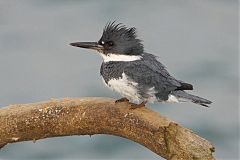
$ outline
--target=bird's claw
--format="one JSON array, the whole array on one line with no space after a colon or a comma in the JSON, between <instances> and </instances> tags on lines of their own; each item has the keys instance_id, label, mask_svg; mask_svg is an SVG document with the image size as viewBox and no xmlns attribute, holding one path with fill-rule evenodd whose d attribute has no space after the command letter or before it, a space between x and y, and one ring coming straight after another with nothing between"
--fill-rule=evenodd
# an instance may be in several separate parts
<instances>
[{"instance_id":1,"label":"bird's claw","mask_svg":"<svg viewBox=\"0 0 240 160\"><path fill-rule=\"evenodd\" d=\"M129 102L129 100L127 98L123 97L123 98L116 100L115 103L124 102Z\"/></svg>"},{"instance_id":2,"label":"bird's claw","mask_svg":"<svg viewBox=\"0 0 240 160\"><path fill-rule=\"evenodd\" d=\"M145 107L146 101L143 101L143 102L139 104L131 103L130 109L133 109Z\"/></svg>"}]
</instances>

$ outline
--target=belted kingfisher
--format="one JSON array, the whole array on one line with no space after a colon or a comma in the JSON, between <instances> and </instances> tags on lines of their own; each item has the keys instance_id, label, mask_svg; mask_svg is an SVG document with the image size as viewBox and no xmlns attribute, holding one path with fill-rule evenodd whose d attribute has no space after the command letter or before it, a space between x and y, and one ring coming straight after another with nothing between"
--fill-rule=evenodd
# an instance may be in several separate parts
<instances>
[{"instance_id":1,"label":"belted kingfisher","mask_svg":"<svg viewBox=\"0 0 240 160\"><path fill-rule=\"evenodd\" d=\"M185 90L194 90L192 85L176 79L168 73L164 65L157 60L157 57L144 51L144 47L141 40L137 36L135 27L129 28L122 24L117 24L114 22L110 22L104 28L102 36L98 42L80 42L70 43L72 46L96 50L103 57L103 62L101 66L100 73L106 85L115 91L120 93L124 97L116 101L116 102L130 101L138 104L131 103L133 108L145 106L146 102L165 102L185 102L189 101L203 106L207 106L212 103L211 101L185 92Z\"/></svg>"}]
</instances>

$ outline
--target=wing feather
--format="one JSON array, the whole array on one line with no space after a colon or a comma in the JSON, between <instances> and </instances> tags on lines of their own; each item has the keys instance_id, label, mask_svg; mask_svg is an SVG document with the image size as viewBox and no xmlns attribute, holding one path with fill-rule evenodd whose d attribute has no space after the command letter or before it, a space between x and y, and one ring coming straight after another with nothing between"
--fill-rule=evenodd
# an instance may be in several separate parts
<instances>
[{"instance_id":1,"label":"wing feather","mask_svg":"<svg viewBox=\"0 0 240 160\"><path fill-rule=\"evenodd\" d=\"M143 56L142 60L131 62L127 64L124 70L124 73L130 77L136 82L138 83L140 88L139 89L142 93L140 94L144 95L150 88L154 87L154 88L156 92L156 96L161 100L166 100L168 99L168 95L171 91L175 90L182 85L181 84L181 83L169 74L164 65L159 62L154 55L146 53Z\"/></svg>"}]
</instances>

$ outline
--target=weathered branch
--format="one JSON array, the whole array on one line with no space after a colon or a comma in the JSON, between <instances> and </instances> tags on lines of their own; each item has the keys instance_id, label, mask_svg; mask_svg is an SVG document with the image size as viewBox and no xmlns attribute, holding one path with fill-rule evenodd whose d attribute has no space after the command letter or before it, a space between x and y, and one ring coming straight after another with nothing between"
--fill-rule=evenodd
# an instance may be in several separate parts
<instances>
[{"instance_id":1,"label":"weathered branch","mask_svg":"<svg viewBox=\"0 0 240 160\"><path fill-rule=\"evenodd\" d=\"M77 135L110 134L127 138L143 145L159 155L167 159L215 159L212 155L214 148L208 141L198 136L191 131L180 126L174 122L146 108L130 109L129 103L119 103L115 104L113 99L99 98L66 98L61 100L53 99L47 102L29 104L11 105L0 109L0 148L9 143L13 143L23 141L43 139L49 137Z\"/></svg>"}]
</instances>

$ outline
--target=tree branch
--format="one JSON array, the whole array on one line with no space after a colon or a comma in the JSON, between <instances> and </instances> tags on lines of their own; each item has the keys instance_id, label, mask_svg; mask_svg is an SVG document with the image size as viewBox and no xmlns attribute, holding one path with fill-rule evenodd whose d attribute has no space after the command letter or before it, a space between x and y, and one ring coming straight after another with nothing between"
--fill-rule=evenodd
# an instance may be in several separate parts
<instances>
[{"instance_id":1,"label":"tree branch","mask_svg":"<svg viewBox=\"0 0 240 160\"><path fill-rule=\"evenodd\" d=\"M124 102L115 104L113 99L99 98L65 98L63 99L52 99L46 102L27 104L21 104L11 105L0 109L0 148L9 143L13 143L22 141L35 140L51 137L61 136L80 135L107 134L119 136L132 140L143 145L157 154L167 159L214 159L212 152L214 152L214 147L206 140L200 137L189 130L180 126L176 123L146 108L130 109L130 105Z\"/></svg>"}]
</instances>

